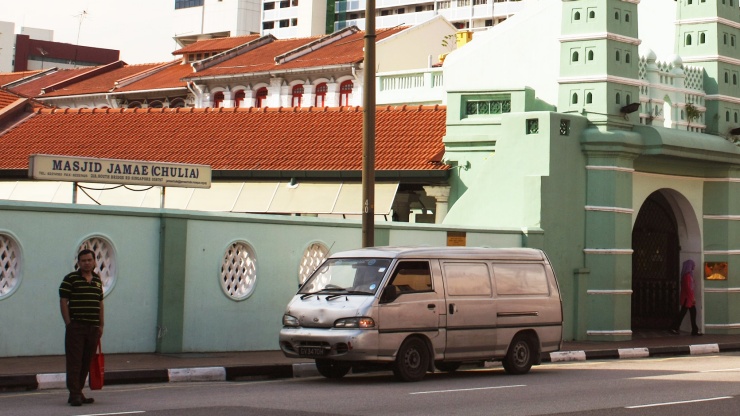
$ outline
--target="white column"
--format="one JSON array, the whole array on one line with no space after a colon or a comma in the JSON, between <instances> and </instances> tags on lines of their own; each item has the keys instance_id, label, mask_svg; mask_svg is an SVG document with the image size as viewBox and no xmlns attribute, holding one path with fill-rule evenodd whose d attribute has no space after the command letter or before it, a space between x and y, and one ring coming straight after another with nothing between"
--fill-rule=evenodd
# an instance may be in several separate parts
<instances>
[{"instance_id":1,"label":"white column","mask_svg":"<svg viewBox=\"0 0 740 416\"><path fill-rule=\"evenodd\" d=\"M281 78L274 78L270 80L270 84L267 89L268 89L268 94L266 100L266 107L276 108L281 106L281 94L283 79Z\"/></svg>"},{"instance_id":2,"label":"white column","mask_svg":"<svg viewBox=\"0 0 740 416\"><path fill-rule=\"evenodd\" d=\"M223 102L222 100L221 106L225 108L233 108L234 106L234 101L231 96L233 96L231 91L225 90L224 92L223 90L224 97Z\"/></svg>"},{"instance_id":3,"label":"white column","mask_svg":"<svg viewBox=\"0 0 740 416\"><path fill-rule=\"evenodd\" d=\"M450 186L424 186L424 189L427 195L427 196L435 198L436 201L435 206L435 223L439 224L442 223L448 211L448 203L450 190Z\"/></svg>"},{"instance_id":4,"label":"white column","mask_svg":"<svg viewBox=\"0 0 740 416\"><path fill-rule=\"evenodd\" d=\"M333 81L331 82L327 82L327 89L325 107L335 107L339 106L339 84Z\"/></svg>"},{"instance_id":5,"label":"white column","mask_svg":"<svg viewBox=\"0 0 740 416\"><path fill-rule=\"evenodd\" d=\"M309 107L314 106L315 96L314 91L315 87L307 82L304 86L304 92L301 103L301 107Z\"/></svg>"}]
</instances>

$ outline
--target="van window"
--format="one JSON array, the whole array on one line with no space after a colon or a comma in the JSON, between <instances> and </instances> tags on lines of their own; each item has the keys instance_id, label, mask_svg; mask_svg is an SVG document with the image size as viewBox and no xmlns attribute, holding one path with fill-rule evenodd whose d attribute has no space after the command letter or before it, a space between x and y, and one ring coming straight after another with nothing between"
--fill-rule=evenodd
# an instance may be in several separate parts
<instances>
[{"instance_id":1,"label":"van window","mask_svg":"<svg viewBox=\"0 0 740 416\"><path fill-rule=\"evenodd\" d=\"M490 277L488 268L485 263L444 263L444 271L447 283L448 294L452 296L490 296L492 293Z\"/></svg>"},{"instance_id":2,"label":"van window","mask_svg":"<svg viewBox=\"0 0 740 416\"><path fill-rule=\"evenodd\" d=\"M496 290L499 295L549 295L549 289L544 266L540 264L494 264L493 268L496 284Z\"/></svg>"},{"instance_id":3,"label":"van window","mask_svg":"<svg viewBox=\"0 0 740 416\"><path fill-rule=\"evenodd\" d=\"M415 292L427 292L432 290L432 284L429 263L426 261L403 261L398 263L390 284L396 287L396 293L399 294Z\"/></svg>"}]
</instances>

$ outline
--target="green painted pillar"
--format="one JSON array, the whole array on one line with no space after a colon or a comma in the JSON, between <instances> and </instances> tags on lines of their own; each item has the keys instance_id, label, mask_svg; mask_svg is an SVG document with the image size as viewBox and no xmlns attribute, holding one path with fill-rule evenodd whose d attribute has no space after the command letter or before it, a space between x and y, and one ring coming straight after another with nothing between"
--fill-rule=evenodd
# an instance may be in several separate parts
<instances>
[{"instance_id":1,"label":"green painted pillar","mask_svg":"<svg viewBox=\"0 0 740 416\"><path fill-rule=\"evenodd\" d=\"M186 254L188 223L187 219L163 216L161 222L159 292L157 339L156 350L160 353L178 353L183 351L184 312L185 298Z\"/></svg>"}]
</instances>

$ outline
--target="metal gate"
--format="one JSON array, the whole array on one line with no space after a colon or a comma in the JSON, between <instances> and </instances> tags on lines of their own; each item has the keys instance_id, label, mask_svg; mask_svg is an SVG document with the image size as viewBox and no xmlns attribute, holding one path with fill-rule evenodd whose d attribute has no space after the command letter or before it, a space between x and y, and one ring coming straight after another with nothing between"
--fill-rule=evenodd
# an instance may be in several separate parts
<instances>
[{"instance_id":1,"label":"metal gate","mask_svg":"<svg viewBox=\"0 0 740 416\"><path fill-rule=\"evenodd\" d=\"M632 330L643 330L668 329L677 312L679 300L679 244L676 219L672 209L663 195L659 191L650 195L639 211L632 235L633 258L632 263L632 301L631 320Z\"/></svg>"}]
</instances>

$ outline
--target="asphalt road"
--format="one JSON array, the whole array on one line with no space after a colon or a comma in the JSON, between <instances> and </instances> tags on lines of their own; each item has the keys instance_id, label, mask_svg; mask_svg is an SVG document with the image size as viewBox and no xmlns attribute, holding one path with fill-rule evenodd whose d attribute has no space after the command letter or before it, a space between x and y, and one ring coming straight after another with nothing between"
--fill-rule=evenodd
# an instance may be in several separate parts
<instances>
[{"instance_id":1,"label":"asphalt road","mask_svg":"<svg viewBox=\"0 0 740 416\"><path fill-rule=\"evenodd\" d=\"M75 409L66 405L67 392L62 390L0 393L0 415L16 416L57 415L180 415L184 416L281 415L301 416L320 415L540 415L551 414L588 415L681 415L688 414L737 415L740 408L740 353L726 353L721 355L577 362L542 365L523 376L508 376L501 368L464 370L453 374L435 373L417 383L397 382L389 372L351 375L339 380L310 378L279 380L248 380L236 382L183 383L111 386L94 393L96 403Z\"/></svg>"}]
</instances>

